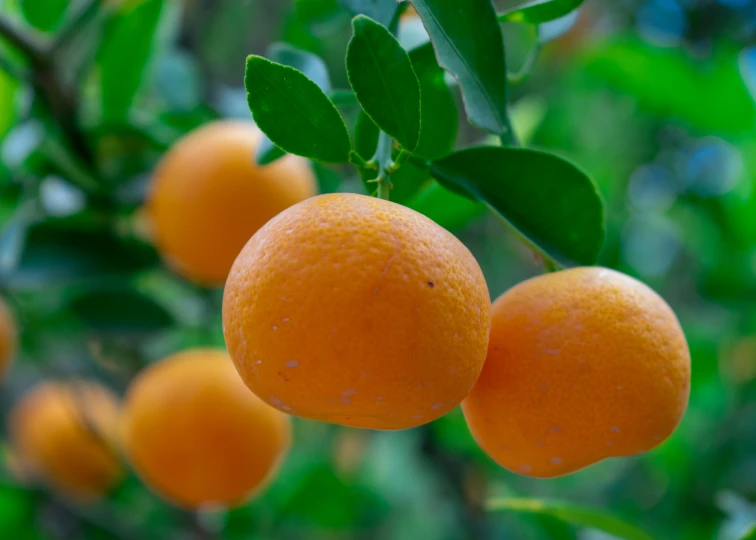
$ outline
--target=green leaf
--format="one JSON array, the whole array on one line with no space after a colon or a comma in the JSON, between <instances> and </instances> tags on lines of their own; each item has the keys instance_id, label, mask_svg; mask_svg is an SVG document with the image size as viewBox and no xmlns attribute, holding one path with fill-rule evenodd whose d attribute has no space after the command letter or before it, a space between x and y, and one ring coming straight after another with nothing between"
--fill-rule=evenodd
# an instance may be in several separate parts
<instances>
[{"instance_id":1,"label":"green leaf","mask_svg":"<svg viewBox=\"0 0 756 540\"><path fill-rule=\"evenodd\" d=\"M457 107L452 93L445 81L445 72L438 64L432 45L428 43L415 49L409 55L420 84L421 94L421 127L420 138L414 154L430 160L440 157L451 151L455 144L458 127Z\"/></svg>"},{"instance_id":2,"label":"green leaf","mask_svg":"<svg viewBox=\"0 0 756 540\"><path fill-rule=\"evenodd\" d=\"M393 36L388 29L364 15L354 17L353 24L354 34L348 46L346 61L348 77L357 99L365 112L381 130L395 139L408 151L414 151L417 146L420 133L420 86L408 54Z\"/></svg>"},{"instance_id":3,"label":"green leaf","mask_svg":"<svg viewBox=\"0 0 756 540\"><path fill-rule=\"evenodd\" d=\"M624 540L653 540L649 534L634 525L612 516L599 511L567 503L537 499L517 498L506 498L489 501L486 506L489 510L494 511L510 510L517 512L551 516L576 526L596 529Z\"/></svg>"},{"instance_id":4,"label":"green leaf","mask_svg":"<svg viewBox=\"0 0 756 540\"><path fill-rule=\"evenodd\" d=\"M318 185L318 193L323 194L333 193L337 192L342 180L342 176L337 172L318 162L312 162L312 167L316 177Z\"/></svg>"},{"instance_id":5,"label":"green leaf","mask_svg":"<svg viewBox=\"0 0 756 540\"><path fill-rule=\"evenodd\" d=\"M755 523L746 528L745 533L741 536L739 540L756 540L756 523Z\"/></svg>"},{"instance_id":6,"label":"green leaf","mask_svg":"<svg viewBox=\"0 0 756 540\"><path fill-rule=\"evenodd\" d=\"M402 3L395 0L342 0L342 2L349 11L354 15L365 15L382 25L388 28L392 28L393 23L397 21L396 15L402 4Z\"/></svg>"},{"instance_id":7,"label":"green leaf","mask_svg":"<svg viewBox=\"0 0 756 540\"><path fill-rule=\"evenodd\" d=\"M43 32L50 32L56 29L60 25L70 0L20 0L20 7L25 19L30 25Z\"/></svg>"},{"instance_id":8,"label":"green leaf","mask_svg":"<svg viewBox=\"0 0 756 540\"><path fill-rule=\"evenodd\" d=\"M333 103L319 87L299 70L270 61L258 56L250 56L247 60L245 83L249 105L257 125L275 144L285 151L319 161L338 163L347 162L351 148L349 134L343 119Z\"/></svg>"},{"instance_id":9,"label":"green leaf","mask_svg":"<svg viewBox=\"0 0 756 540\"><path fill-rule=\"evenodd\" d=\"M462 90L465 107L471 123L496 135L500 135L507 131L507 86L503 36L491 0L411 0L429 33L441 66L448 71L458 80Z\"/></svg>"},{"instance_id":10,"label":"green leaf","mask_svg":"<svg viewBox=\"0 0 756 540\"><path fill-rule=\"evenodd\" d=\"M150 247L140 243L124 240L109 232L98 223L88 224L77 223L75 217L55 220L50 220L30 228L26 236L25 246L16 267L6 272L0 272L0 281L6 279L16 287L32 287L37 288L51 282L85 281L95 278L125 275L145 269L157 266L159 262L157 255Z\"/></svg>"},{"instance_id":11,"label":"green leaf","mask_svg":"<svg viewBox=\"0 0 756 540\"><path fill-rule=\"evenodd\" d=\"M356 122L354 137L355 139L355 151L366 161L370 160L374 157L377 147L380 130L365 112L361 110Z\"/></svg>"},{"instance_id":12,"label":"green leaf","mask_svg":"<svg viewBox=\"0 0 756 540\"><path fill-rule=\"evenodd\" d=\"M408 207L428 217L442 227L452 232L460 230L472 220L486 213L486 206L447 189L436 182L432 182L428 187L406 203Z\"/></svg>"},{"instance_id":13,"label":"green leaf","mask_svg":"<svg viewBox=\"0 0 756 540\"><path fill-rule=\"evenodd\" d=\"M317 85L328 95L331 91L331 83L327 67L323 60L315 54L301 49L296 48L288 44L279 42L273 44L267 49L266 54L267 58L272 61L283 65L291 67L300 71Z\"/></svg>"},{"instance_id":14,"label":"green leaf","mask_svg":"<svg viewBox=\"0 0 756 540\"><path fill-rule=\"evenodd\" d=\"M19 86L18 82L4 71L0 68L0 141L4 141L4 138L13 125L16 115L14 103L17 90Z\"/></svg>"},{"instance_id":15,"label":"green leaf","mask_svg":"<svg viewBox=\"0 0 756 540\"><path fill-rule=\"evenodd\" d=\"M150 298L133 289L120 289L118 290L101 290L89 291L75 296L67 304L66 308L85 323L91 330L99 334L130 334L148 334L165 330L174 324L174 319L170 313Z\"/></svg>"},{"instance_id":16,"label":"green leaf","mask_svg":"<svg viewBox=\"0 0 756 540\"><path fill-rule=\"evenodd\" d=\"M426 168L418 166L408 161L403 164L396 172L390 175L390 180L393 186L390 195L392 201L401 204L405 204L416 196L431 180L430 171Z\"/></svg>"},{"instance_id":17,"label":"green leaf","mask_svg":"<svg viewBox=\"0 0 756 540\"><path fill-rule=\"evenodd\" d=\"M109 22L104 33L105 38L98 59L101 87L102 114L106 122L124 122L140 89L155 46L160 21L164 6L164 0L145 0L138 3L132 8L123 10Z\"/></svg>"},{"instance_id":18,"label":"green leaf","mask_svg":"<svg viewBox=\"0 0 756 540\"><path fill-rule=\"evenodd\" d=\"M528 0L499 14L499 20L503 22L521 22L533 24L543 23L558 19L567 15L571 12L580 7L584 0Z\"/></svg>"},{"instance_id":19,"label":"green leaf","mask_svg":"<svg viewBox=\"0 0 756 540\"><path fill-rule=\"evenodd\" d=\"M756 104L750 94L739 67L740 51L724 45L714 50L707 60L699 59L684 49L655 46L636 36L627 36L601 42L590 48L583 54L583 63L576 66L577 70L599 77L630 96L643 107L657 114L670 116L691 126L703 135L709 135L713 132L721 134L751 133L756 119Z\"/></svg>"},{"instance_id":20,"label":"green leaf","mask_svg":"<svg viewBox=\"0 0 756 540\"><path fill-rule=\"evenodd\" d=\"M331 93L331 84L327 68L321 58L314 54L294 47L284 43L273 43L266 52L268 58L272 61L298 70L320 87L326 93ZM259 165L267 165L283 157L286 153L272 142L268 137L264 136L256 154L256 160Z\"/></svg>"},{"instance_id":21,"label":"green leaf","mask_svg":"<svg viewBox=\"0 0 756 540\"><path fill-rule=\"evenodd\" d=\"M487 204L505 219L507 223L544 255L563 265L589 265L595 262L603 243L605 228L603 204L595 186L586 174L569 162L552 154L526 149L494 147L476 147L457 152L432 163L432 176L446 187L458 193Z\"/></svg>"},{"instance_id":22,"label":"green leaf","mask_svg":"<svg viewBox=\"0 0 756 540\"><path fill-rule=\"evenodd\" d=\"M267 136L263 136L257 149L255 158L258 165L262 166L270 164L286 155L286 152L274 144Z\"/></svg>"}]
</instances>

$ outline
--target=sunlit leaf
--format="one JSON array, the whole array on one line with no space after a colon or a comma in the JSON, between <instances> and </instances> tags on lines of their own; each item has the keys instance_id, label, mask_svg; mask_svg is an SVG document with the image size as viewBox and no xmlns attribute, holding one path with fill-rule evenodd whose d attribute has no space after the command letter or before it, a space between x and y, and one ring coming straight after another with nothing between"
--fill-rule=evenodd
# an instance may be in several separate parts
<instances>
[{"instance_id":1,"label":"sunlit leaf","mask_svg":"<svg viewBox=\"0 0 756 540\"><path fill-rule=\"evenodd\" d=\"M499 20L503 21L520 22L525 22L533 24L537 24L552 21L565 16L581 6L584 0L527 0L516 5L499 14Z\"/></svg>"},{"instance_id":2,"label":"sunlit leaf","mask_svg":"<svg viewBox=\"0 0 756 540\"><path fill-rule=\"evenodd\" d=\"M508 511L551 516L576 526L596 529L610 534L622 540L653 540L649 534L634 525L608 514L596 510L562 502L537 499L515 498L505 498L489 501L486 506L491 511Z\"/></svg>"}]
</instances>

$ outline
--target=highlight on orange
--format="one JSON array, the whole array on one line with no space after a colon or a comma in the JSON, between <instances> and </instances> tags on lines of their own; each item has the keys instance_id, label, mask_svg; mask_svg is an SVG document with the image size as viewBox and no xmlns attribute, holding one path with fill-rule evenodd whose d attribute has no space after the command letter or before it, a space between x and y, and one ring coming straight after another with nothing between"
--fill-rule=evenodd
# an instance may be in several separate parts
<instances>
[{"instance_id":1,"label":"highlight on orange","mask_svg":"<svg viewBox=\"0 0 756 540\"><path fill-rule=\"evenodd\" d=\"M229 351L244 381L257 396L283 412L306 418L364 428L394 430L410 428L431 422L457 406L472 388L482 369L488 341L490 300L484 276L470 251L454 236L417 212L384 200L352 194L330 194L309 199L277 215L252 238L237 259L226 285L223 306L224 333Z\"/></svg>"},{"instance_id":2,"label":"highlight on orange","mask_svg":"<svg viewBox=\"0 0 756 540\"><path fill-rule=\"evenodd\" d=\"M146 485L175 505L193 509L208 505L234 506L247 501L262 490L274 476L290 445L291 431L289 418L262 402L245 387L226 352L218 349L191 349L171 356L147 368L132 383L127 394L121 428L123 448L130 463Z\"/></svg>"},{"instance_id":3,"label":"highlight on orange","mask_svg":"<svg viewBox=\"0 0 756 540\"><path fill-rule=\"evenodd\" d=\"M491 333L486 363L479 381L462 406L471 433L486 453L506 469L525 475L546 478L568 474L609 457L630 456L651 450L670 436L683 417L689 398L691 370L689 348L676 316L664 300L643 283L618 272L602 268L576 268L533 278L510 289L493 304Z\"/></svg>"}]
</instances>

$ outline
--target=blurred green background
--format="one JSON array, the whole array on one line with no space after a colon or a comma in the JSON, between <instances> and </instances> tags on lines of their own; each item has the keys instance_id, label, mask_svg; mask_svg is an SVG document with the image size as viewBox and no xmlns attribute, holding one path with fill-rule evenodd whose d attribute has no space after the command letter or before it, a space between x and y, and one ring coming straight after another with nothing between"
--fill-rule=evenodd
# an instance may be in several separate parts
<instances>
[{"instance_id":1,"label":"blurred green background","mask_svg":"<svg viewBox=\"0 0 756 540\"><path fill-rule=\"evenodd\" d=\"M230 511L208 509L195 516L164 505L132 477L98 505L80 507L42 487L20 485L7 471L0 473L0 539L318 539L611 538L588 528L573 527L548 516L482 510L483 500L512 496L567 501L618 516L663 539L738 539L756 516L756 4L749 0L587 0L579 12L540 27L538 39L530 26L504 25L509 67L515 73L535 47L542 48L531 74L512 89L513 115L518 134L528 146L548 149L573 160L595 179L607 205L608 233L600 263L640 278L662 294L680 317L693 355L691 406L672 439L648 455L606 461L576 474L549 481L519 477L497 466L473 444L459 409L428 426L406 432L368 432L297 420L294 447L274 485L250 505ZM344 61L352 14L341 0L70 0L0 0L0 291L20 322L21 349L0 393L3 415L29 386L44 378L83 375L102 380L121 393L138 369L186 346L223 345L220 317L220 291L200 289L173 275L162 265L147 238L139 212L155 162L172 143L192 128L219 117L251 119L243 86L244 57L279 41L316 53L327 63L334 88L348 89ZM539 262L493 215L429 182L406 187L405 201L456 233L478 257L493 296L543 270ZM354 169L315 166L322 192L364 190ZM420 22L409 19L399 29L407 49L426 41ZM23 33L44 55L31 59L9 36L6 26ZM485 139L460 117L459 147ZM342 112L353 121L358 110L346 100ZM502 9L519 2L497 2Z\"/></svg>"}]
</instances>

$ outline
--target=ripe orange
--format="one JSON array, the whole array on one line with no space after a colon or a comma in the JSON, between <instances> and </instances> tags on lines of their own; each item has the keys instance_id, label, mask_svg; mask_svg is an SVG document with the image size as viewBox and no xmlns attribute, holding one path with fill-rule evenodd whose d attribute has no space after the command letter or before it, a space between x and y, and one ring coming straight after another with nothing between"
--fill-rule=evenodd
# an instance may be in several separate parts
<instances>
[{"instance_id":1,"label":"ripe orange","mask_svg":"<svg viewBox=\"0 0 756 540\"><path fill-rule=\"evenodd\" d=\"M14 321L10 311L4 301L0 297L0 381L7 372L16 350L16 329Z\"/></svg>"},{"instance_id":2,"label":"ripe orange","mask_svg":"<svg viewBox=\"0 0 756 540\"><path fill-rule=\"evenodd\" d=\"M504 293L493 305L491 334L486 364L478 383L463 404L464 415L476 440L493 459L511 471L535 477L553 477L570 473L604 459L641 453L656 447L674 431L686 410L690 386L690 358L686 340L676 317L665 301L644 284L617 272L601 268L578 268L533 278Z\"/></svg>"},{"instance_id":3,"label":"ripe orange","mask_svg":"<svg viewBox=\"0 0 756 540\"><path fill-rule=\"evenodd\" d=\"M116 434L119 409L117 398L108 390L97 383L80 381L68 383L48 381L40 384L26 394L10 413L9 428L12 441L18 456L34 475L61 492L82 500L92 499L102 495L117 484L124 474L115 449Z\"/></svg>"},{"instance_id":4,"label":"ripe orange","mask_svg":"<svg viewBox=\"0 0 756 540\"><path fill-rule=\"evenodd\" d=\"M238 253L253 234L270 219L286 208L315 194L316 189L314 177L306 161L291 154L265 167L258 167L253 159L262 134L253 124L233 121L217 121L196 130L177 143L163 158L156 170L147 208L156 244L163 257L176 272L193 281L208 286L222 285Z\"/></svg>"},{"instance_id":5,"label":"ripe orange","mask_svg":"<svg viewBox=\"0 0 756 540\"><path fill-rule=\"evenodd\" d=\"M486 283L476 260L461 242L427 218L403 206L378 199L352 194L333 194L312 198L284 211L262 228L247 244L231 270L224 294L223 317L226 344L245 382L262 400L292 415L357 427L389 430L411 428L439 418L460 403L478 379L485 357L488 337L490 300Z\"/></svg>"},{"instance_id":6,"label":"ripe orange","mask_svg":"<svg viewBox=\"0 0 756 540\"><path fill-rule=\"evenodd\" d=\"M226 353L220 350L208 349L193 349L172 356L142 372L129 389L123 414L122 439L125 451L135 470L150 487L167 499L180 506L194 508L210 503L232 506L245 501L265 486L288 450L291 435L289 418L266 405L247 390Z\"/></svg>"}]
</instances>

